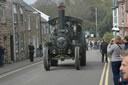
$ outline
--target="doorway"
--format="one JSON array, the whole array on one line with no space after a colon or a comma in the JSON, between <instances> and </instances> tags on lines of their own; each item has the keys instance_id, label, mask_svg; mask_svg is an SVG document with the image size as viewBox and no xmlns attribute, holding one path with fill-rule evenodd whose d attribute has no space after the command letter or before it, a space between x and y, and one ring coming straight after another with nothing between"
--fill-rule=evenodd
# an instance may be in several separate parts
<instances>
[{"instance_id":1,"label":"doorway","mask_svg":"<svg viewBox=\"0 0 128 85\"><path fill-rule=\"evenodd\" d=\"M13 40L13 36L10 36L10 49L11 61L14 61L14 49Z\"/></svg>"}]
</instances>

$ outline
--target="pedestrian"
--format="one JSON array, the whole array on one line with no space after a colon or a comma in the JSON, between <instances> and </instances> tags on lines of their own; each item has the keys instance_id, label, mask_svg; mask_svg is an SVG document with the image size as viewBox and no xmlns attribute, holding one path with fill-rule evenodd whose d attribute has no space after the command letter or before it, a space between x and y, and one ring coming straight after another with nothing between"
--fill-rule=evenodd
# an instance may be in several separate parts
<instances>
[{"instance_id":1,"label":"pedestrian","mask_svg":"<svg viewBox=\"0 0 128 85\"><path fill-rule=\"evenodd\" d=\"M92 51L93 45L92 41L91 40L90 43L90 47Z\"/></svg>"},{"instance_id":2,"label":"pedestrian","mask_svg":"<svg viewBox=\"0 0 128 85\"><path fill-rule=\"evenodd\" d=\"M0 66L3 66L4 64L4 52L5 48L4 50L3 45L1 41L0 44Z\"/></svg>"},{"instance_id":3,"label":"pedestrian","mask_svg":"<svg viewBox=\"0 0 128 85\"><path fill-rule=\"evenodd\" d=\"M106 57L105 62L107 63L108 62L107 49L108 44L104 39L103 42L101 44L101 50L102 58L102 62L104 62L104 57Z\"/></svg>"},{"instance_id":4,"label":"pedestrian","mask_svg":"<svg viewBox=\"0 0 128 85\"><path fill-rule=\"evenodd\" d=\"M31 42L28 47L29 49L29 56L30 62L33 62L34 60L34 47L32 43L33 42Z\"/></svg>"},{"instance_id":5,"label":"pedestrian","mask_svg":"<svg viewBox=\"0 0 128 85\"><path fill-rule=\"evenodd\" d=\"M114 39L114 42L112 42L112 39L107 48L107 52L111 55L111 64L113 76L114 85L119 85L118 82L119 84L120 70L119 69L121 65L120 51L120 50L124 49L124 45L122 44L122 40L120 36L116 36Z\"/></svg>"},{"instance_id":6,"label":"pedestrian","mask_svg":"<svg viewBox=\"0 0 128 85\"><path fill-rule=\"evenodd\" d=\"M97 41L95 39L94 44L94 48L97 49Z\"/></svg>"},{"instance_id":7,"label":"pedestrian","mask_svg":"<svg viewBox=\"0 0 128 85\"><path fill-rule=\"evenodd\" d=\"M40 53L40 57L42 57L42 44L39 45Z\"/></svg>"},{"instance_id":8,"label":"pedestrian","mask_svg":"<svg viewBox=\"0 0 128 85\"><path fill-rule=\"evenodd\" d=\"M101 44L103 41L102 39L99 44L99 49L101 54L102 54L101 45Z\"/></svg>"},{"instance_id":9,"label":"pedestrian","mask_svg":"<svg viewBox=\"0 0 128 85\"><path fill-rule=\"evenodd\" d=\"M128 85L128 79L124 77L126 77L126 74L124 74L126 70L128 70L128 64L128 63L125 62L128 62L128 61L127 61L123 60L126 58L124 57L128 57L128 50L121 50L120 55L122 62L122 63L120 67L120 83L119 81L120 85ZM128 74L127 72L127 76L128 78ZM128 58L126 59L128 60ZM126 68L127 68L127 69L126 69Z\"/></svg>"},{"instance_id":10,"label":"pedestrian","mask_svg":"<svg viewBox=\"0 0 128 85\"><path fill-rule=\"evenodd\" d=\"M125 50L128 49L128 36L125 36L123 40L123 42L125 46Z\"/></svg>"}]
</instances>

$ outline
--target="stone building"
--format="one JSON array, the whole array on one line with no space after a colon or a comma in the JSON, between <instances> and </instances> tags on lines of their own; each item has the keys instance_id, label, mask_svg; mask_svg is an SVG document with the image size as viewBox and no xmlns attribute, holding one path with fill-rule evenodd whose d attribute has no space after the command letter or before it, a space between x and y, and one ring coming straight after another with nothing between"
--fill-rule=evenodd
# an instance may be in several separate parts
<instances>
[{"instance_id":1,"label":"stone building","mask_svg":"<svg viewBox=\"0 0 128 85\"><path fill-rule=\"evenodd\" d=\"M35 57L39 55L39 44L43 42L42 41L41 35L42 37L41 28L41 18L40 13L36 12L36 10L34 9L23 1L24 0L0 0L0 42L3 42L5 49L5 63L10 63L14 61L14 62L22 60L28 58L28 45L31 41L34 45L35 49L35 53L34 55Z\"/></svg>"}]
</instances>

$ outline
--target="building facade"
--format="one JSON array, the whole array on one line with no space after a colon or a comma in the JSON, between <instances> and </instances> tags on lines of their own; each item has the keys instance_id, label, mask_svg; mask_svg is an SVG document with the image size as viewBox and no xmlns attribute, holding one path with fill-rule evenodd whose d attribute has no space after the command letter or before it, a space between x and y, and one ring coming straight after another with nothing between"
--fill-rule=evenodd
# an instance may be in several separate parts
<instances>
[{"instance_id":1,"label":"building facade","mask_svg":"<svg viewBox=\"0 0 128 85\"><path fill-rule=\"evenodd\" d=\"M119 9L119 23L120 35L123 37L127 35L128 35L128 0L120 0L118 1Z\"/></svg>"},{"instance_id":2,"label":"building facade","mask_svg":"<svg viewBox=\"0 0 128 85\"><path fill-rule=\"evenodd\" d=\"M113 34L114 36L119 35L119 24L118 20L119 22L118 13L118 0L113 0L113 8L112 6L113 14L113 29L112 27Z\"/></svg>"},{"instance_id":3,"label":"building facade","mask_svg":"<svg viewBox=\"0 0 128 85\"><path fill-rule=\"evenodd\" d=\"M29 54L28 53L28 46L30 42L32 42L35 48L35 52L34 56L36 57L39 56L39 44L43 42L42 41L41 35L42 37L41 28L41 18L40 13L36 12L38 13L34 12L37 11L32 8L32 7L28 5L22 0L4 0L0 1L0 42L2 42L4 46L5 50L5 55L4 57L5 63L10 63L20 61L25 59L28 58Z\"/></svg>"}]
</instances>

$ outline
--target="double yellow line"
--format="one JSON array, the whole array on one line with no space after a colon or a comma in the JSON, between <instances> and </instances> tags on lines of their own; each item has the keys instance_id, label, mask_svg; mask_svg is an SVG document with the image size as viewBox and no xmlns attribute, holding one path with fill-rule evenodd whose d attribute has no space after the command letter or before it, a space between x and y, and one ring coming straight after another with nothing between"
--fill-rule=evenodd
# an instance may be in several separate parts
<instances>
[{"instance_id":1,"label":"double yellow line","mask_svg":"<svg viewBox=\"0 0 128 85\"><path fill-rule=\"evenodd\" d=\"M105 63L102 73L101 78L99 84L100 85L108 85L109 72L110 64L110 59L108 57L108 63Z\"/></svg>"}]
</instances>

